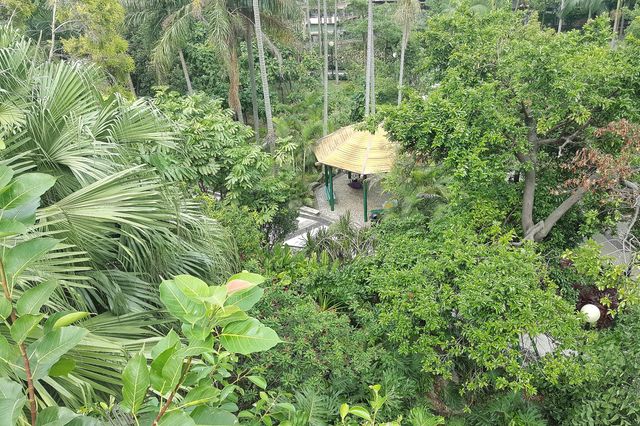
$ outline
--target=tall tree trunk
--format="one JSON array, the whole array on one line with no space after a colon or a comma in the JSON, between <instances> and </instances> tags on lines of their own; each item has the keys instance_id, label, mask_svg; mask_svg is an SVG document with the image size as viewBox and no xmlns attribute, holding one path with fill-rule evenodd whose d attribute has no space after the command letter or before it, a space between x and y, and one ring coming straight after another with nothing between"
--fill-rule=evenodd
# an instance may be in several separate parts
<instances>
[{"instance_id":1,"label":"tall tree trunk","mask_svg":"<svg viewBox=\"0 0 640 426\"><path fill-rule=\"evenodd\" d=\"M400 65L399 75L398 96L398 100L397 102L399 106L402 100L403 84L404 67L405 57L405 53L408 40L408 26L404 25L403 32L401 44Z\"/></svg>"},{"instance_id":2,"label":"tall tree trunk","mask_svg":"<svg viewBox=\"0 0 640 426\"><path fill-rule=\"evenodd\" d=\"M231 39L228 45L229 56L228 61L229 89L228 96L228 101L230 108L234 111L235 117L238 121L242 122L244 121L239 94L240 89L238 56L237 47L237 40Z\"/></svg>"},{"instance_id":3,"label":"tall tree trunk","mask_svg":"<svg viewBox=\"0 0 640 426\"><path fill-rule=\"evenodd\" d=\"M309 0L305 0L305 29L306 39L309 40L311 39L311 34L310 13L310 7Z\"/></svg>"},{"instance_id":4,"label":"tall tree trunk","mask_svg":"<svg viewBox=\"0 0 640 426\"><path fill-rule=\"evenodd\" d=\"M565 0L561 0L560 7L559 15L559 19L557 33L561 33L563 24L563 17L565 6Z\"/></svg>"},{"instance_id":5,"label":"tall tree trunk","mask_svg":"<svg viewBox=\"0 0 640 426\"><path fill-rule=\"evenodd\" d=\"M321 1L317 0L318 31L318 46L320 55L324 54L323 53L322 40L322 32L321 11Z\"/></svg>"},{"instance_id":6,"label":"tall tree trunk","mask_svg":"<svg viewBox=\"0 0 640 426\"><path fill-rule=\"evenodd\" d=\"M192 85L187 66L182 49L179 49L178 52L181 65L186 83L187 87L187 91L189 95L193 94L193 90Z\"/></svg>"},{"instance_id":7,"label":"tall tree trunk","mask_svg":"<svg viewBox=\"0 0 640 426\"><path fill-rule=\"evenodd\" d=\"M333 25L334 31L334 72L335 82L337 83L339 82L338 65L338 58L337 54L338 50L338 0L334 0L334 21Z\"/></svg>"},{"instance_id":8,"label":"tall tree trunk","mask_svg":"<svg viewBox=\"0 0 640 426\"><path fill-rule=\"evenodd\" d=\"M376 100L375 77L375 38L373 28L373 16L372 19L372 23L370 31L370 37L371 41L370 46L370 67L371 69L370 74L371 82L370 95L371 113L374 114L376 113Z\"/></svg>"},{"instance_id":9,"label":"tall tree trunk","mask_svg":"<svg viewBox=\"0 0 640 426\"><path fill-rule=\"evenodd\" d=\"M131 73L127 73L127 84L129 87L129 89L135 97L137 96L134 84L132 80Z\"/></svg>"},{"instance_id":10,"label":"tall tree trunk","mask_svg":"<svg viewBox=\"0 0 640 426\"><path fill-rule=\"evenodd\" d=\"M272 153L275 149L275 133L273 124L272 113L270 98L270 94L266 67L264 47L262 36L261 19L259 7L259 0L253 0L254 25L257 43L261 79L263 92L267 131L266 139L266 143Z\"/></svg>"},{"instance_id":11,"label":"tall tree trunk","mask_svg":"<svg viewBox=\"0 0 640 426\"><path fill-rule=\"evenodd\" d=\"M56 20L58 0L53 0L52 16L51 27L51 44L48 59L50 62L53 58L55 47L56 22Z\"/></svg>"},{"instance_id":12,"label":"tall tree trunk","mask_svg":"<svg viewBox=\"0 0 640 426\"><path fill-rule=\"evenodd\" d=\"M373 22L373 0L368 0L368 11L367 18L368 22L367 33L366 65L365 82L365 116L368 116L370 112L371 90L371 74L372 70L371 65L371 50L372 38L371 38Z\"/></svg>"},{"instance_id":13,"label":"tall tree trunk","mask_svg":"<svg viewBox=\"0 0 640 426\"><path fill-rule=\"evenodd\" d=\"M248 29L245 36L246 37L247 51L250 81L250 86L252 101L253 124L256 141L259 139L259 112L257 94L256 81L254 57L253 51L251 30Z\"/></svg>"},{"instance_id":14,"label":"tall tree trunk","mask_svg":"<svg viewBox=\"0 0 640 426\"><path fill-rule=\"evenodd\" d=\"M613 37L611 43L611 47L615 47L617 40L618 36L618 32L620 23L619 18L621 16L621 12L623 1L624 0L617 0L617 4L616 6L614 18Z\"/></svg>"},{"instance_id":15,"label":"tall tree trunk","mask_svg":"<svg viewBox=\"0 0 640 426\"><path fill-rule=\"evenodd\" d=\"M328 39L328 27L327 4L327 0L323 0L323 15L324 22L323 41L324 55L323 78L323 136L326 136L328 133Z\"/></svg>"},{"instance_id":16,"label":"tall tree trunk","mask_svg":"<svg viewBox=\"0 0 640 426\"><path fill-rule=\"evenodd\" d=\"M588 13L588 20L589 22L592 18L592 6L593 5L589 4Z\"/></svg>"}]
</instances>

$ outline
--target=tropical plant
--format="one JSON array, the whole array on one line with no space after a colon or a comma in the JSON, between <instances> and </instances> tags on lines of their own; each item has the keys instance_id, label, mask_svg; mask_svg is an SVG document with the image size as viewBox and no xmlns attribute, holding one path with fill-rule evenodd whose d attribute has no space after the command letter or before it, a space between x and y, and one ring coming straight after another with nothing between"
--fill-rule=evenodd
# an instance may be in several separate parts
<instances>
[{"instance_id":1,"label":"tropical plant","mask_svg":"<svg viewBox=\"0 0 640 426\"><path fill-rule=\"evenodd\" d=\"M2 252L0 260L0 279L3 295L0 299L0 318L5 322L0 328L0 412L4 424L13 425L25 421L32 426L61 424L63 418L67 422L79 416L69 409L44 402L46 408L39 410L36 394L44 401L43 388L50 376L65 376L77 365L73 359L65 356L68 352L79 344L88 333L86 329L70 325L86 317L87 312L59 312L47 318L40 312L58 290L59 282L32 275L37 271L38 262L53 254L53 249L59 249L60 240L25 233L35 224L36 212L42 195L54 185L55 177L39 173L26 173L15 177L12 169L3 165L0 169L0 194ZM29 416L25 420L23 409L28 400Z\"/></svg>"},{"instance_id":2,"label":"tropical plant","mask_svg":"<svg viewBox=\"0 0 640 426\"><path fill-rule=\"evenodd\" d=\"M97 312L107 309L117 313L142 311L157 304L156 290L160 277L188 273L210 278L230 272L233 256L218 225L200 214L198 204L181 198L182 194L159 179L156 173L135 163L138 154L132 149L140 143L173 145L175 138L167 123L150 104L142 100L131 103L116 95L104 98L97 89L104 83L95 67L60 62L42 63L41 52L13 30L3 26L0 37L0 68L1 104L5 105L4 138L7 148L0 155L4 162L19 172L30 169L55 175L57 181L44 198L38 217L37 230L65 239L65 246L41 271L63 280L61 285L70 293L64 305ZM82 265L70 259L82 257Z\"/></svg>"},{"instance_id":3,"label":"tropical plant","mask_svg":"<svg viewBox=\"0 0 640 426\"><path fill-rule=\"evenodd\" d=\"M265 280L261 276L244 272L232 276L226 285L212 286L194 277L182 275L163 281L160 287L160 299L170 314L181 323L180 334L172 330L152 348L150 364L144 352L132 356L123 372L123 400L120 406L133 416L153 425L166 424L194 425L212 421L218 424L237 424L235 402L242 389L236 384L242 379L247 379L260 388L266 388L266 381L259 376L235 371L236 354L246 355L270 349L280 342L277 333L246 313L261 297L264 291L258 286Z\"/></svg>"},{"instance_id":4,"label":"tropical plant","mask_svg":"<svg viewBox=\"0 0 640 426\"><path fill-rule=\"evenodd\" d=\"M151 29L153 38L157 39L153 52L153 62L162 70L166 70L174 57L178 54L188 87L190 79L187 65L182 50L189 39L193 26L197 22L205 26L209 44L224 61L227 67L229 83L228 103L239 121L243 119L243 113L240 96L239 40L255 32L256 20L251 2L233 0L218 2L202 2L198 0L181 0L177 2L167 2L163 0L145 0L141 1L128 1L126 5L131 17L136 21ZM290 22L298 16L295 2L288 0L280 0L276 2L266 2L257 6L259 17L266 21L265 29L276 38L286 40L291 39ZM272 50L279 56L278 50L263 31L262 19L259 21L261 38L255 38L260 45L265 41Z\"/></svg>"},{"instance_id":5,"label":"tropical plant","mask_svg":"<svg viewBox=\"0 0 640 426\"><path fill-rule=\"evenodd\" d=\"M380 394L381 385L377 384L369 386L372 394L372 398L369 402L369 408L357 405L351 406L344 402L340 407L339 412L341 420L341 424L346 425L377 426L383 423L376 420L379 412L387 401L387 397ZM401 418L399 418L395 421L385 422L384 425L391 426L400 426L401 422ZM364 422L356 421L352 420L355 418L359 418L364 420Z\"/></svg>"}]
</instances>

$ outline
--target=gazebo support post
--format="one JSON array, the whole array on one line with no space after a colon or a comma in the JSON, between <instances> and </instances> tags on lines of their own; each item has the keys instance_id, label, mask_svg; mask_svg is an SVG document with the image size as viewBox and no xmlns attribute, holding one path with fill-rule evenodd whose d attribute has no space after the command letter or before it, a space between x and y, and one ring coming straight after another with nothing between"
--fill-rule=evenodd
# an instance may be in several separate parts
<instances>
[{"instance_id":1,"label":"gazebo support post","mask_svg":"<svg viewBox=\"0 0 640 426\"><path fill-rule=\"evenodd\" d=\"M364 219L364 223L368 222L368 208L367 204L368 192L368 188L369 180L365 178L363 181L363 201Z\"/></svg>"},{"instance_id":2,"label":"gazebo support post","mask_svg":"<svg viewBox=\"0 0 640 426\"><path fill-rule=\"evenodd\" d=\"M329 182L329 202L331 210L332 211L334 211L335 201L334 195L333 176L333 170L331 166L328 166Z\"/></svg>"}]
</instances>

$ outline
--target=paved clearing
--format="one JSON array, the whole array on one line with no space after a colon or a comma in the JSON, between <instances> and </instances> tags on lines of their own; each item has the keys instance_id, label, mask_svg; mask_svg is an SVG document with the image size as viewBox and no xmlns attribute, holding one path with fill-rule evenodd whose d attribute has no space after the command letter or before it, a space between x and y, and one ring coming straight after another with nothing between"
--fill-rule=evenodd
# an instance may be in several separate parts
<instances>
[{"instance_id":1,"label":"paved clearing","mask_svg":"<svg viewBox=\"0 0 640 426\"><path fill-rule=\"evenodd\" d=\"M332 212L326 195L324 185L318 187L315 191L315 196L316 208L320 211L322 215L335 221L340 217L348 213L351 215L351 220L356 226L361 227L365 225L364 221L363 204L363 189L354 189L348 186L349 181L346 173L340 173L334 177L335 210ZM388 198L388 194L383 194L377 175L371 179L368 194L368 208L369 212L374 209L381 209Z\"/></svg>"}]
</instances>

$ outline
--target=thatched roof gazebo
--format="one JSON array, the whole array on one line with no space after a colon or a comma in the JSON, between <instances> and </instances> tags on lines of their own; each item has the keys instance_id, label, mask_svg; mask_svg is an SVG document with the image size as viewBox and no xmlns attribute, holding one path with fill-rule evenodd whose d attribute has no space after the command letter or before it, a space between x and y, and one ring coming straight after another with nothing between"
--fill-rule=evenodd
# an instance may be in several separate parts
<instances>
[{"instance_id":1,"label":"thatched roof gazebo","mask_svg":"<svg viewBox=\"0 0 640 426\"><path fill-rule=\"evenodd\" d=\"M333 187L333 167L344 170L350 173L357 173L363 176L363 187L364 221L368 221L367 200L368 181L366 175L388 172L392 169L396 156L396 147L387 137L386 133L380 126L374 135L366 130L358 130L352 125L340 129L318 140L312 148L318 161L324 165L324 175L325 187L331 210L334 210L335 201Z\"/></svg>"}]
</instances>

